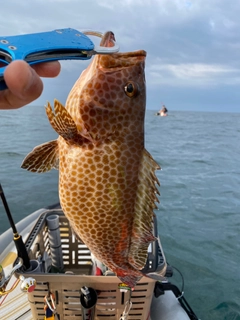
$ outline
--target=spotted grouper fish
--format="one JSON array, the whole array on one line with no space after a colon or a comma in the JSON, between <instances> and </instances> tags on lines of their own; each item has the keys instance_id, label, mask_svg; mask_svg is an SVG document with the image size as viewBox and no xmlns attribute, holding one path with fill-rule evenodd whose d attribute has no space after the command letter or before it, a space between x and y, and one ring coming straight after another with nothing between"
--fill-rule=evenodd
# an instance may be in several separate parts
<instances>
[{"instance_id":1,"label":"spotted grouper fish","mask_svg":"<svg viewBox=\"0 0 240 320\"><path fill-rule=\"evenodd\" d=\"M145 78L145 63L146 53L143 49L138 51L95 56L91 63L76 82L67 99L65 107L55 99L53 111L49 102L46 108L46 112L51 125L59 135L57 140L51 141L36 147L23 161L22 168L35 172L44 172L54 168L59 169L59 194L61 206L74 231L88 247L96 258L104 264L118 276L122 282L133 288L143 275L141 271L146 264L149 243L155 240L152 232L153 210L156 206L157 196L158 191L156 187L157 179L154 172L159 167L144 147L144 124L146 97ZM103 38L101 46L112 46L113 33L107 32Z\"/></svg>"}]
</instances>

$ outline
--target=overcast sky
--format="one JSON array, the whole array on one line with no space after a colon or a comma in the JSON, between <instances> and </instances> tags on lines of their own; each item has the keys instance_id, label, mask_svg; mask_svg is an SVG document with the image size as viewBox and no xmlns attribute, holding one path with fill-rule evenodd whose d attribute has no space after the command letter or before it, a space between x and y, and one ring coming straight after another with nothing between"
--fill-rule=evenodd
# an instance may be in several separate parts
<instances>
[{"instance_id":1,"label":"overcast sky","mask_svg":"<svg viewBox=\"0 0 240 320\"><path fill-rule=\"evenodd\" d=\"M103 32L110 30L114 32L121 51L127 51L143 49L148 53L146 63L147 97L147 109L158 110L164 102L169 110L224 111L240 112L240 0L119 0L44 0L33 0L29 1L10 0L1 2L1 35L5 36L10 35L48 31L60 28L72 28L80 30L92 29ZM90 61L86 62L78 61L63 61L61 75L55 79L44 80L45 87L43 95L34 103L38 105L44 105L48 99L50 103L55 97L64 104L70 89L81 72Z\"/></svg>"}]
</instances>

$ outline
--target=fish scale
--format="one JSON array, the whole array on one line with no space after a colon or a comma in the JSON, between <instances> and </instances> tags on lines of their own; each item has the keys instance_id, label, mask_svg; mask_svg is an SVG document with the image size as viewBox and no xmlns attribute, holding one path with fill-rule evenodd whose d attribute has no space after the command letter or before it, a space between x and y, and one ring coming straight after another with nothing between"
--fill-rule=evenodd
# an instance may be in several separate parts
<instances>
[{"instance_id":1,"label":"fish scale","mask_svg":"<svg viewBox=\"0 0 240 320\"><path fill-rule=\"evenodd\" d=\"M156 206L158 192L156 186L158 181L154 172L160 168L144 147L144 122L146 98L145 77L144 72L146 53L143 49L138 51L96 56L74 85L67 99L65 108L55 99L53 111L49 103L46 110L51 125L59 135L58 139L34 148L32 152L24 159L22 167L28 170L36 172L44 172L59 167L59 195L62 208L76 234L82 239L97 259L101 261L121 279L128 286L133 287L143 275L141 271L146 263L149 243L155 240L152 231L153 210ZM101 45L111 46L112 33L107 33Z\"/></svg>"}]
</instances>

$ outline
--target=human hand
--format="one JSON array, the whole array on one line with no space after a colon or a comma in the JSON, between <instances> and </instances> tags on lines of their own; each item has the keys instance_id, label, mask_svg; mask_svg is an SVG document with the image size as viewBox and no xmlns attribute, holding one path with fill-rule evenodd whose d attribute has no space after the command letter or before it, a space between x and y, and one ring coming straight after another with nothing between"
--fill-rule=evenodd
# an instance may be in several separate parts
<instances>
[{"instance_id":1,"label":"human hand","mask_svg":"<svg viewBox=\"0 0 240 320\"><path fill-rule=\"evenodd\" d=\"M0 91L0 109L14 109L19 108L29 103L38 98L41 94L43 89L43 85L42 81L39 77L56 77L60 72L61 67L58 61L47 62L38 64L31 66L26 62L21 60L17 60L10 63L5 70L4 75L4 79L6 83L8 88L6 90Z\"/></svg>"}]
</instances>

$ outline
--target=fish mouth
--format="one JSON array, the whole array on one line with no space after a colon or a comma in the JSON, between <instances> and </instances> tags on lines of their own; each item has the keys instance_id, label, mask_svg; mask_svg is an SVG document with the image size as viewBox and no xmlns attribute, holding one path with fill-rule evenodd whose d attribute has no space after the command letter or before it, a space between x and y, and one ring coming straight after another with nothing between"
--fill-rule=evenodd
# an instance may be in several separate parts
<instances>
[{"instance_id":1,"label":"fish mouth","mask_svg":"<svg viewBox=\"0 0 240 320\"><path fill-rule=\"evenodd\" d=\"M125 52L121 53L117 53L106 55L101 55L100 57L99 64L100 68L107 69L117 68L121 68L133 66L139 63L144 62L147 54L148 53L144 50L136 50L138 51Z\"/></svg>"}]
</instances>

